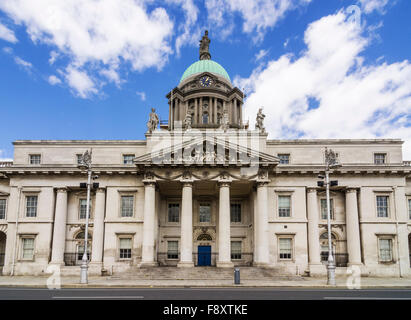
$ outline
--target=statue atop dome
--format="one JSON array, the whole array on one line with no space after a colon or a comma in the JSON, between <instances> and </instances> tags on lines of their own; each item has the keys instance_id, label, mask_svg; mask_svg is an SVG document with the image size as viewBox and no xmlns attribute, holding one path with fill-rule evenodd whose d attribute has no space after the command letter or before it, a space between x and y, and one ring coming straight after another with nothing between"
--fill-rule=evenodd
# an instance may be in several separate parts
<instances>
[{"instance_id":1,"label":"statue atop dome","mask_svg":"<svg viewBox=\"0 0 411 320\"><path fill-rule=\"evenodd\" d=\"M209 45L211 41L208 37L208 31L206 30L204 35L200 41L200 60L210 60L211 58L211 56L209 52Z\"/></svg>"}]
</instances>

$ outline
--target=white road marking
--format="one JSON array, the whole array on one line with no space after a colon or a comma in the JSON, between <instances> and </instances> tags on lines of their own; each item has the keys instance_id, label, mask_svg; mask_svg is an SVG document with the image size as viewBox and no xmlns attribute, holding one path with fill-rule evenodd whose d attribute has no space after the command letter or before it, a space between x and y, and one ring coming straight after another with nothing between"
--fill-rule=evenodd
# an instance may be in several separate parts
<instances>
[{"instance_id":1,"label":"white road marking","mask_svg":"<svg viewBox=\"0 0 411 320\"><path fill-rule=\"evenodd\" d=\"M54 296L51 298L56 299L144 299L144 297L142 296Z\"/></svg>"},{"instance_id":2,"label":"white road marking","mask_svg":"<svg viewBox=\"0 0 411 320\"><path fill-rule=\"evenodd\" d=\"M393 298L375 297L324 297L325 300L411 300L411 298Z\"/></svg>"}]
</instances>

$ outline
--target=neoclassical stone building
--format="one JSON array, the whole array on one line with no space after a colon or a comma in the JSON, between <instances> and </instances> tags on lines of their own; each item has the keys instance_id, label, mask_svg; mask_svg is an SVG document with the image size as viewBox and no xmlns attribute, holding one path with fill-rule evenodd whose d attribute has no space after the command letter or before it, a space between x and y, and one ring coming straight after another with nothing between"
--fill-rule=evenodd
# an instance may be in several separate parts
<instances>
[{"instance_id":1,"label":"neoclassical stone building","mask_svg":"<svg viewBox=\"0 0 411 320\"><path fill-rule=\"evenodd\" d=\"M86 208L86 190L79 185L86 182L86 174L77 167L81 156L87 150L92 151L92 165L95 178L91 196L89 239L90 272L95 274L129 272L145 266L202 267L258 266L277 269L279 274L296 274L325 275L328 250L325 189L317 186L318 177L324 170L324 154L326 146L335 151L342 166L330 174L339 184L331 189L332 246L336 257L337 273L345 273L348 266L358 265L364 275L389 276L410 276L411 190L411 164L402 160L402 141L394 139L362 140L268 140L264 125L264 114L258 112L255 129L243 121L242 109L244 93L232 84L229 76L222 66L212 60L208 48L209 40L206 34L200 44L200 60L192 64L184 73L179 84L167 96L169 107L169 121L159 121L154 109L150 115L146 140L14 141L14 162L0 163L0 262L4 275L45 274L49 265L60 265L63 274L79 274L79 266L84 247Z\"/></svg>"}]
</instances>

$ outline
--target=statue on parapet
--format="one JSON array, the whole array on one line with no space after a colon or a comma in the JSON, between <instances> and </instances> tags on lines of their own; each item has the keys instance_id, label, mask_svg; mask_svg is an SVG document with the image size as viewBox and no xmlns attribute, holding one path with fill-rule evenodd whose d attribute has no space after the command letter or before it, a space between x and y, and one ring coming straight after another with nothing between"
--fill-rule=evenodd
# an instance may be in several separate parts
<instances>
[{"instance_id":1,"label":"statue on parapet","mask_svg":"<svg viewBox=\"0 0 411 320\"><path fill-rule=\"evenodd\" d=\"M262 112L262 108L259 108L259 110L257 114L256 120L255 129L260 131L261 133L265 133L264 120L265 116Z\"/></svg>"},{"instance_id":2,"label":"statue on parapet","mask_svg":"<svg viewBox=\"0 0 411 320\"><path fill-rule=\"evenodd\" d=\"M208 37L208 31L206 30L204 35L200 41L200 60L210 60L211 58L211 56L209 52L209 45L211 41Z\"/></svg>"},{"instance_id":3,"label":"statue on parapet","mask_svg":"<svg viewBox=\"0 0 411 320\"><path fill-rule=\"evenodd\" d=\"M149 115L149 120L147 123L148 132L151 133L157 129L159 122L159 118L157 114L155 112L155 108L153 108L152 107L151 112Z\"/></svg>"}]
</instances>

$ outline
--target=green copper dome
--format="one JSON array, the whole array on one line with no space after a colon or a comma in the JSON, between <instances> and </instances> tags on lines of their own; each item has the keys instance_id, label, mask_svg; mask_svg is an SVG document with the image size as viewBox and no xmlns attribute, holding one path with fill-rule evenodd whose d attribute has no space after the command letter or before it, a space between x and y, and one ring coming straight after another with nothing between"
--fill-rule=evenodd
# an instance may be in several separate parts
<instances>
[{"instance_id":1,"label":"green copper dome","mask_svg":"<svg viewBox=\"0 0 411 320\"><path fill-rule=\"evenodd\" d=\"M181 78L180 83L187 78L195 74L198 74L204 72L209 72L217 74L225 78L229 81L231 82L230 78L228 74L224 68L221 65L214 61L210 60L199 60L188 67L185 71Z\"/></svg>"}]
</instances>

